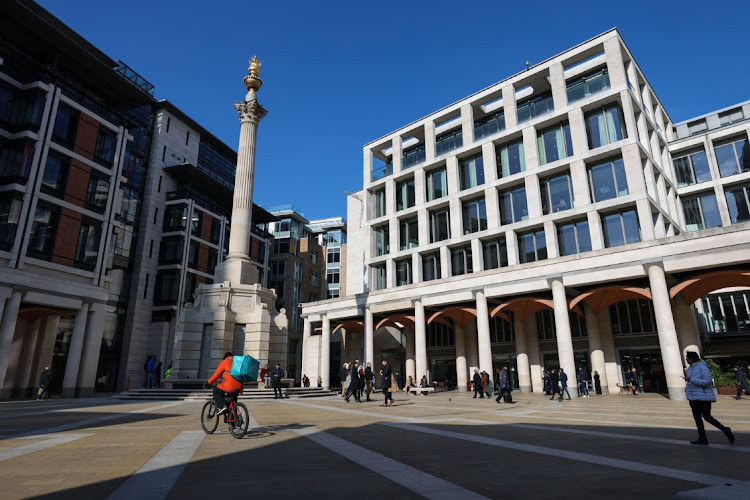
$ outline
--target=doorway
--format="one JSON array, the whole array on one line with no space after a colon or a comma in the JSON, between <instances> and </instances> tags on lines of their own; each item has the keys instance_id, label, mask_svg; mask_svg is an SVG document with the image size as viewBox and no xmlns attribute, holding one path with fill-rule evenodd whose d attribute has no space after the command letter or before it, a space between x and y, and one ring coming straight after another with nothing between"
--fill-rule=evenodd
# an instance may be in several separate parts
<instances>
[{"instance_id":1,"label":"doorway","mask_svg":"<svg viewBox=\"0 0 750 500\"><path fill-rule=\"evenodd\" d=\"M619 351L620 355L619 357L622 381L623 385L626 384L628 373L635 366L638 381L638 385L641 392L667 392L667 386L662 357L659 349L637 349L626 348Z\"/></svg>"}]
</instances>

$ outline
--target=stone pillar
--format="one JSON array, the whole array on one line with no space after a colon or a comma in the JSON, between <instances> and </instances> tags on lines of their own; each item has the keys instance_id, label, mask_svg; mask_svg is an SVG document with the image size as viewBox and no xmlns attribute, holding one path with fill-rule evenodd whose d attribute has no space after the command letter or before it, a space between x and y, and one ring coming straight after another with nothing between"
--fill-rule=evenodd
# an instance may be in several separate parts
<instances>
[{"instance_id":1,"label":"stone pillar","mask_svg":"<svg viewBox=\"0 0 750 500\"><path fill-rule=\"evenodd\" d=\"M564 285L561 278L555 278L551 280L551 286L553 298L558 354L561 368L563 368L568 377L568 385L571 398L577 398L576 383L576 374L573 350L572 338L569 320L569 310Z\"/></svg>"},{"instance_id":2,"label":"stone pillar","mask_svg":"<svg viewBox=\"0 0 750 500\"><path fill-rule=\"evenodd\" d=\"M599 326L599 322L597 316L588 304L580 303L584 310L589 347L591 364L590 371L593 380L594 371L598 371L603 394L608 394L609 392L607 385L607 377L604 352Z\"/></svg>"},{"instance_id":3,"label":"stone pillar","mask_svg":"<svg viewBox=\"0 0 750 500\"><path fill-rule=\"evenodd\" d=\"M405 332L406 342L405 351L406 349L406 355L405 368L406 372L405 376L406 376L408 380L408 376L412 376L413 380L417 381L416 374L415 351L415 334L413 330L408 330L408 328Z\"/></svg>"},{"instance_id":4,"label":"stone pillar","mask_svg":"<svg viewBox=\"0 0 750 500\"><path fill-rule=\"evenodd\" d=\"M701 354L701 341L692 307L685 302L682 294L679 294L672 299L672 308L681 354L682 361L689 350Z\"/></svg>"},{"instance_id":5,"label":"stone pillar","mask_svg":"<svg viewBox=\"0 0 750 500\"><path fill-rule=\"evenodd\" d=\"M457 323L454 323L454 335L455 339L456 361L457 383L457 391L467 391L468 374L468 370L466 354L464 328Z\"/></svg>"},{"instance_id":6,"label":"stone pillar","mask_svg":"<svg viewBox=\"0 0 750 500\"><path fill-rule=\"evenodd\" d=\"M105 303L95 303L90 308L88 320L88 324L86 330L85 343L78 380L78 387L76 391L76 396L81 397L86 397L93 394L101 349L101 341L104 328L105 314ZM167 367L163 366L161 375L163 376Z\"/></svg>"},{"instance_id":7,"label":"stone pillar","mask_svg":"<svg viewBox=\"0 0 750 500\"><path fill-rule=\"evenodd\" d=\"M10 387L5 387L6 374L8 366L9 357L16 326L18 313L21 301L22 292L14 292L7 301L5 305L0 323L0 381L3 381L3 385L0 389L0 391L10 390Z\"/></svg>"},{"instance_id":8,"label":"stone pillar","mask_svg":"<svg viewBox=\"0 0 750 500\"><path fill-rule=\"evenodd\" d=\"M664 271L659 264L650 264L648 268L648 275L653 302L660 346L668 389L670 399L681 401L686 399L684 386L685 387L683 367L677 335L672 314L671 306Z\"/></svg>"},{"instance_id":9,"label":"stone pillar","mask_svg":"<svg viewBox=\"0 0 750 500\"><path fill-rule=\"evenodd\" d=\"M609 307L600 312L597 318L606 371L606 378L602 380L602 386L603 392L606 384L609 393L618 392L617 384L620 383L619 363L614 345L614 338L612 330L611 319Z\"/></svg>"},{"instance_id":10,"label":"stone pillar","mask_svg":"<svg viewBox=\"0 0 750 500\"><path fill-rule=\"evenodd\" d=\"M84 338L88 316L89 304L83 303L76 315L68 353L62 388L62 398L71 398L75 396L75 390L77 385L80 363L83 347Z\"/></svg>"},{"instance_id":11,"label":"stone pillar","mask_svg":"<svg viewBox=\"0 0 750 500\"><path fill-rule=\"evenodd\" d=\"M46 323L46 319L40 318L30 323L24 337L14 381L13 388L20 389L19 397L27 397L32 396L32 392L36 385L36 375L31 371L34 364L34 355L39 337L44 333L39 331Z\"/></svg>"},{"instance_id":12,"label":"stone pillar","mask_svg":"<svg viewBox=\"0 0 750 500\"><path fill-rule=\"evenodd\" d=\"M327 315L322 316L321 344L320 365L320 369L322 384L323 389L331 389L330 378L330 321Z\"/></svg>"},{"instance_id":13,"label":"stone pillar","mask_svg":"<svg viewBox=\"0 0 750 500\"><path fill-rule=\"evenodd\" d=\"M313 374L308 374L309 368L308 370L309 360L308 349L310 345L310 339L312 330L310 321L306 316L303 320L303 327L302 350L302 366L301 364L302 375L306 375L309 377ZM311 379L311 387L314 387L313 383L318 381Z\"/></svg>"},{"instance_id":14,"label":"stone pillar","mask_svg":"<svg viewBox=\"0 0 750 500\"><path fill-rule=\"evenodd\" d=\"M421 301L415 301L415 342L414 340L416 363L416 376L415 381L427 374L428 368L428 364L426 348L426 327L424 307Z\"/></svg>"},{"instance_id":15,"label":"stone pillar","mask_svg":"<svg viewBox=\"0 0 750 500\"><path fill-rule=\"evenodd\" d=\"M374 323L372 311L368 308L365 309L364 326L364 359L362 365L365 366L367 362L371 362L375 365L373 357L374 343L373 344L374 334Z\"/></svg>"},{"instance_id":16,"label":"stone pillar","mask_svg":"<svg viewBox=\"0 0 750 500\"><path fill-rule=\"evenodd\" d=\"M477 331L475 322L468 322L464 328L464 339L467 361L469 369L475 368L479 368L479 359L477 353ZM469 375L471 379L472 374L473 376L473 371Z\"/></svg>"},{"instance_id":17,"label":"stone pillar","mask_svg":"<svg viewBox=\"0 0 750 500\"><path fill-rule=\"evenodd\" d=\"M526 332L524 323L519 320L517 316L513 315L515 339L517 362L517 370L520 390L523 394L532 392L532 385Z\"/></svg>"},{"instance_id":18,"label":"stone pillar","mask_svg":"<svg viewBox=\"0 0 750 500\"><path fill-rule=\"evenodd\" d=\"M479 361L480 371L484 371L489 375L490 381L494 381L494 376L492 364L492 357L488 309L486 297L483 291L477 291L476 296L477 322L477 344L479 356Z\"/></svg>"},{"instance_id":19,"label":"stone pillar","mask_svg":"<svg viewBox=\"0 0 750 500\"><path fill-rule=\"evenodd\" d=\"M522 324L525 332L526 341L529 360L529 367L532 391L536 393L543 393L544 389L542 377L542 369L539 350L537 325L533 315L525 321L518 320L518 324Z\"/></svg>"}]
</instances>

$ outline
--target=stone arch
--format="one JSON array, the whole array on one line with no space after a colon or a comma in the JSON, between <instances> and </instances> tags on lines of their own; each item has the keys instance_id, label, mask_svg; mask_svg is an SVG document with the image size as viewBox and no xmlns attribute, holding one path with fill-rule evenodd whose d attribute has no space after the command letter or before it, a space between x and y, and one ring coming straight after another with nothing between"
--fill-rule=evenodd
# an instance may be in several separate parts
<instances>
[{"instance_id":1,"label":"stone arch","mask_svg":"<svg viewBox=\"0 0 750 500\"><path fill-rule=\"evenodd\" d=\"M452 319L456 325L463 327L464 326L471 321L475 320L477 317L477 313L476 309L458 306L451 307L448 307L431 315L427 321L428 325L434 321L438 321L447 324L452 327L453 326L446 322L446 318Z\"/></svg>"},{"instance_id":2,"label":"stone arch","mask_svg":"<svg viewBox=\"0 0 750 500\"><path fill-rule=\"evenodd\" d=\"M499 305L492 310L490 314L491 317L499 316L510 322L510 318L502 311L507 310L512 311L521 321L525 321L529 317L537 312L546 308L554 309L554 305L552 300L533 297L519 297L507 301Z\"/></svg>"},{"instance_id":3,"label":"stone arch","mask_svg":"<svg viewBox=\"0 0 750 500\"><path fill-rule=\"evenodd\" d=\"M414 331L415 323L415 317L403 314L394 314L381 320L375 325L374 330L377 330L382 327L391 327L399 329L405 329L408 331Z\"/></svg>"},{"instance_id":4,"label":"stone arch","mask_svg":"<svg viewBox=\"0 0 750 500\"><path fill-rule=\"evenodd\" d=\"M625 300L641 298L652 300L651 294L649 290L644 288L614 285L597 288L583 293L570 301L569 306L572 311L575 307L579 309L578 304L583 301L587 303L596 315L611 305Z\"/></svg>"},{"instance_id":5,"label":"stone arch","mask_svg":"<svg viewBox=\"0 0 750 500\"><path fill-rule=\"evenodd\" d=\"M702 297L714 291L726 288L739 286L750 287L750 271L746 270L721 270L707 273L685 280L671 288L669 297L673 298L681 293L687 304L692 304Z\"/></svg>"}]
</instances>

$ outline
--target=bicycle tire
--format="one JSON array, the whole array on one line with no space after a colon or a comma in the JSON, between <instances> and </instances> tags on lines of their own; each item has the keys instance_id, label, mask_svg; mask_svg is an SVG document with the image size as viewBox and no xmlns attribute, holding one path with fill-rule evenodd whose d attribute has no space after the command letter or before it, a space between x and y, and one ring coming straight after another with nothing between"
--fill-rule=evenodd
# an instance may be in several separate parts
<instances>
[{"instance_id":1,"label":"bicycle tire","mask_svg":"<svg viewBox=\"0 0 750 500\"><path fill-rule=\"evenodd\" d=\"M242 403L236 403L236 421L229 424L229 431L232 436L237 439L241 439L246 434L249 423L249 413L247 407Z\"/></svg>"},{"instance_id":2,"label":"bicycle tire","mask_svg":"<svg viewBox=\"0 0 750 500\"><path fill-rule=\"evenodd\" d=\"M215 405L213 401L209 401L205 403L201 412L201 424L203 429L206 434L213 434L217 428L219 423L219 416L216 414L217 412Z\"/></svg>"}]
</instances>

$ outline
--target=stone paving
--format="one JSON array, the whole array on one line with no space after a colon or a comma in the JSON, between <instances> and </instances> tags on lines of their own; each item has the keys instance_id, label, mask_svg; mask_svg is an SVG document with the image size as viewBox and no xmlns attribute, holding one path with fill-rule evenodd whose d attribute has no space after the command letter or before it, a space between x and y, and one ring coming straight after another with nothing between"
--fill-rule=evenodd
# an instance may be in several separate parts
<instances>
[{"instance_id":1,"label":"stone paving","mask_svg":"<svg viewBox=\"0 0 750 500\"><path fill-rule=\"evenodd\" d=\"M204 435L199 424L200 402L117 402L109 399L0 402L0 480L3 498L103 498L176 499L213 498L225 492L253 496L334 498L352 495L361 498L537 498L750 498L750 470L744 465L750 458L750 401L721 396L714 406L714 416L734 430L738 441L730 446L723 434L708 426L709 448L688 444L696 435L688 404L649 394L634 397L611 395L559 402L537 395L514 393L516 405L498 404L492 399L473 399L469 393L448 392L425 396L396 395L396 403L390 408L379 407L380 399L364 404L347 403L337 395L326 398L247 402L254 421L243 440L232 439L222 424L214 435Z\"/></svg>"}]
</instances>

